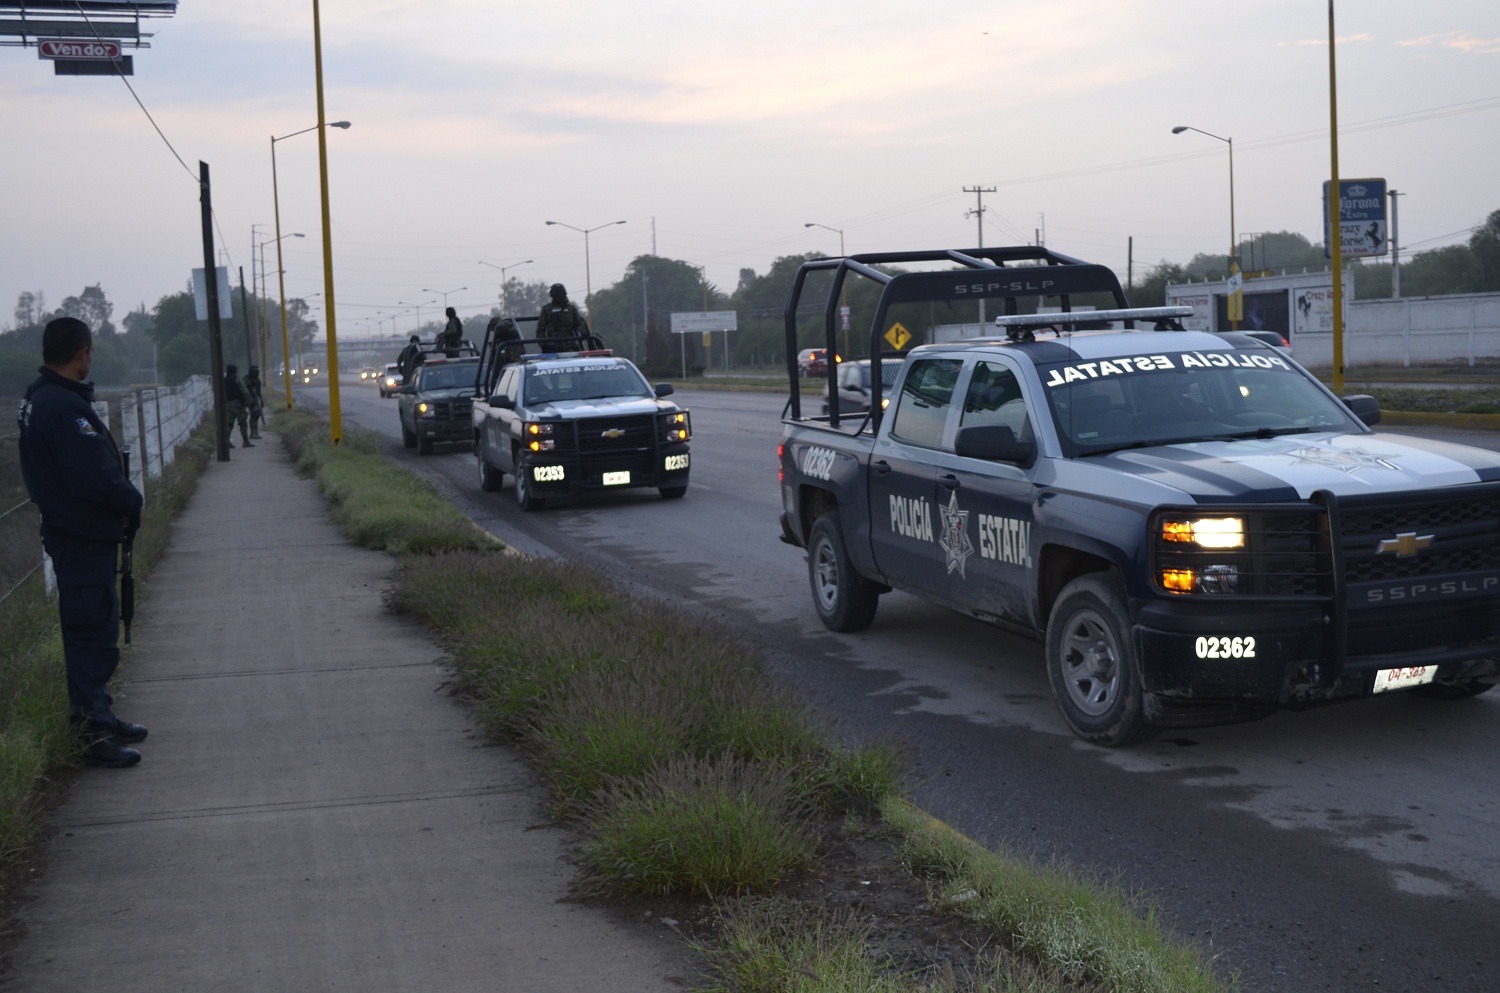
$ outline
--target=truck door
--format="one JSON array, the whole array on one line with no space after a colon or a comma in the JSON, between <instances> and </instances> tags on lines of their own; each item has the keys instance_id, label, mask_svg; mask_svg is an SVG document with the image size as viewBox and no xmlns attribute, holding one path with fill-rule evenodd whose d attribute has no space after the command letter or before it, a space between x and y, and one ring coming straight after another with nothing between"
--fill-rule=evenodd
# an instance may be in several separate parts
<instances>
[{"instance_id":1,"label":"truck door","mask_svg":"<svg viewBox=\"0 0 1500 993\"><path fill-rule=\"evenodd\" d=\"M517 417L514 407L518 392L519 366L509 365L502 369L495 393L510 398L511 406L507 408L487 407L487 414L481 425L481 441L486 455L491 463L513 473L512 444L511 439ZM487 398L479 398L475 402L487 402Z\"/></svg>"},{"instance_id":2,"label":"truck door","mask_svg":"<svg viewBox=\"0 0 1500 993\"><path fill-rule=\"evenodd\" d=\"M1036 552L1033 536L1033 468L1005 461L957 456L950 443L937 458L937 476L947 599L957 607L1022 624L1031 624L1036 594L1034 576ZM955 443L960 429L973 427L1008 428L1018 441L1033 441L1031 410L1020 379L1001 357L977 360L965 390L953 437Z\"/></svg>"},{"instance_id":3,"label":"truck door","mask_svg":"<svg viewBox=\"0 0 1500 993\"><path fill-rule=\"evenodd\" d=\"M945 556L939 544L941 517L937 502L937 458L948 435L954 391L963 362L953 358L920 359L912 363L872 449L869 472L870 530L873 556L881 573L894 586L941 594L946 584Z\"/></svg>"}]
</instances>

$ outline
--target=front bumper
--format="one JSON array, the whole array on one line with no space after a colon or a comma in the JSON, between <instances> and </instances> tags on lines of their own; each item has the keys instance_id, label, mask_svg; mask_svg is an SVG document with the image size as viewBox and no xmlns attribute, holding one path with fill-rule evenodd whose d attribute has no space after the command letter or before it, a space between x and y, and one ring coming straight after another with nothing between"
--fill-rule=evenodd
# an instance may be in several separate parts
<instances>
[{"instance_id":1,"label":"front bumper","mask_svg":"<svg viewBox=\"0 0 1500 993\"><path fill-rule=\"evenodd\" d=\"M1197 598L1189 600L1149 601L1135 606L1133 632L1145 691L1162 711L1224 707L1268 710L1280 707L1304 707L1372 694L1380 670L1437 665L1436 683L1500 676L1500 600L1481 598L1376 611L1349 612L1346 626L1339 624L1320 602L1221 602Z\"/></svg>"},{"instance_id":2,"label":"front bumper","mask_svg":"<svg viewBox=\"0 0 1500 993\"><path fill-rule=\"evenodd\" d=\"M678 443L657 449L626 453L612 453L606 457L529 453L521 455L516 471L528 473L538 496L644 488L674 488L688 485L691 461L688 443Z\"/></svg>"}]
</instances>

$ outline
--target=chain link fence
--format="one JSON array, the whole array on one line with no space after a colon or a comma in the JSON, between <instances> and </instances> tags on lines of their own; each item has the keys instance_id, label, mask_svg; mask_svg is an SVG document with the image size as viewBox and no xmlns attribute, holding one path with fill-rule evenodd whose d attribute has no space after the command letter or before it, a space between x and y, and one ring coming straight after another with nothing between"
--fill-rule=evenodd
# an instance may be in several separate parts
<instances>
[{"instance_id":1,"label":"chain link fence","mask_svg":"<svg viewBox=\"0 0 1500 993\"><path fill-rule=\"evenodd\" d=\"M97 392L94 408L108 424L118 443L131 449L130 469L133 483L151 500L152 484L173 460L176 447L185 441L212 409L212 383L207 376L198 376L177 387L149 387ZM30 581L49 573L41 547L38 510L29 500L22 477L18 452L19 430L15 419L0 426L0 629L4 629L5 613L13 600ZM9 409L19 410L20 398L12 398Z\"/></svg>"}]
</instances>

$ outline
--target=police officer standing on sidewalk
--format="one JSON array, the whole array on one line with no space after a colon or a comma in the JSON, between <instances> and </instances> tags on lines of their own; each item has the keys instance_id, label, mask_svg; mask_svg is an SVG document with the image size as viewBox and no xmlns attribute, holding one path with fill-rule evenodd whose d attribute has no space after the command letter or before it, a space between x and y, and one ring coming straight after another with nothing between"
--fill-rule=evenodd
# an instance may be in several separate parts
<instances>
[{"instance_id":1,"label":"police officer standing on sidewalk","mask_svg":"<svg viewBox=\"0 0 1500 993\"><path fill-rule=\"evenodd\" d=\"M92 407L94 388L88 380L92 359L92 334L86 323L66 316L46 325L42 341L44 366L27 390L19 413L21 469L30 497L40 510L42 539L56 576L71 722L84 743L89 764L123 768L139 762L141 753L127 746L147 738L147 728L117 719L107 687L119 663L118 637L120 614L115 582L120 546L139 526L143 497L124 474L121 454L106 425Z\"/></svg>"}]
</instances>

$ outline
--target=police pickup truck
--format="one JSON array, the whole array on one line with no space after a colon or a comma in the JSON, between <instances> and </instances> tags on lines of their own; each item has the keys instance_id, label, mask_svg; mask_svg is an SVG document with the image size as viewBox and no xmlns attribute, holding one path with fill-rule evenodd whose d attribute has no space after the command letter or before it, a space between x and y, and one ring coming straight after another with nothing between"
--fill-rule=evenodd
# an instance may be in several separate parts
<instances>
[{"instance_id":1,"label":"police pickup truck","mask_svg":"<svg viewBox=\"0 0 1500 993\"><path fill-rule=\"evenodd\" d=\"M1447 700L1488 692L1500 672L1500 453L1370 431L1380 412L1372 397L1336 398L1281 350L1244 335L1180 330L1181 309L1130 310L1112 271L1040 248L864 254L808 261L796 277L786 313L789 356L814 333L832 349L840 296L866 301L873 355L883 340L910 349L891 387L872 377L871 412L849 418L833 403L822 417L805 414L795 366L779 452L783 540L806 549L814 608L827 628L854 632L872 624L880 595L895 588L1042 640L1053 699L1075 735L1100 745L1128 745L1164 728L1223 723L1397 690ZM971 322L988 307L985 336L909 347L942 319Z\"/></svg>"},{"instance_id":2,"label":"police pickup truck","mask_svg":"<svg viewBox=\"0 0 1500 993\"><path fill-rule=\"evenodd\" d=\"M558 340L518 339L508 320L491 324L482 347L471 427L480 487L486 491L498 490L506 473L513 477L517 504L525 511L541 509L549 498L653 487L666 499L680 498L688 491L690 422L689 412L667 398L673 391L671 384L650 385L631 361L613 355L595 335L571 343L573 350L556 351Z\"/></svg>"},{"instance_id":3,"label":"police pickup truck","mask_svg":"<svg viewBox=\"0 0 1500 993\"><path fill-rule=\"evenodd\" d=\"M437 443L468 442L470 435L470 423L478 358L477 351L469 346L462 350L455 350L451 356L439 351L423 354L422 361L414 366L410 382L404 382L396 391L403 444L409 448L415 447L422 456L432 454Z\"/></svg>"}]
</instances>

